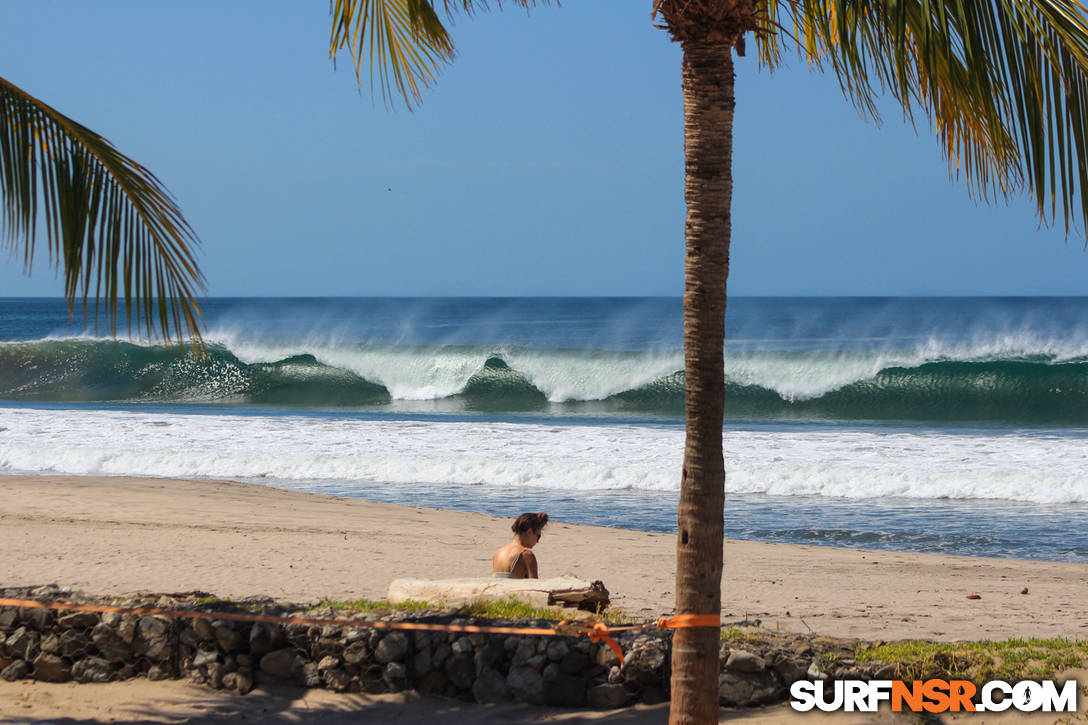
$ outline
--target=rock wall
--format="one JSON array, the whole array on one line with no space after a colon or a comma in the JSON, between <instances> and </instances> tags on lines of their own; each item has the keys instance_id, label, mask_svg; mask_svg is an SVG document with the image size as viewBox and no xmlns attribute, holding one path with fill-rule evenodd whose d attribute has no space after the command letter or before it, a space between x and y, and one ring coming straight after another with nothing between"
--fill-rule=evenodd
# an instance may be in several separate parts
<instances>
[{"instance_id":1,"label":"rock wall","mask_svg":"<svg viewBox=\"0 0 1088 725\"><path fill-rule=\"evenodd\" d=\"M185 678L192 682L245 694L259 682L288 682L307 687L324 687L337 692L395 692L414 688L423 694L485 702L521 701L535 704L616 708L640 702L653 704L667 699L671 631L622 632L616 639L626 655L622 668L610 647L579 638L398 631L372 628L235 622L216 618L190 619L110 613L69 612L28 608L0 608L0 677L8 681L29 678L51 682L105 682L146 675L150 679ZM773 644L733 646L723 643L720 694L725 705L753 705L785 700L790 682L827 676L818 663L849 677L877 674L845 658L853 652L849 643L795 637L776 639ZM424 621L434 623L550 627L554 622L471 620L449 616L409 617L399 611L359 615L359 621ZM159 598L95 603L126 607L154 605L163 608L198 610L210 605L183 599ZM344 614L318 610L294 613L267 605L261 613L326 619ZM49 600L49 590L0 590L0 598ZM65 594L63 601L85 603L94 601ZM219 602L220 611L241 611L236 605Z\"/></svg>"}]
</instances>

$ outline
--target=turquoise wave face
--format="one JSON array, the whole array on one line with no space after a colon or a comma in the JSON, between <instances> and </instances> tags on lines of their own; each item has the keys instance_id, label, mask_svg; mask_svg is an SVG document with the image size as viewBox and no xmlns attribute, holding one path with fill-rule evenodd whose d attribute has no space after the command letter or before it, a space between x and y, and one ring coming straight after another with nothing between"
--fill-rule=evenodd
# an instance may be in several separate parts
<instances>
[{"instance_id":1,"label":"turquoise wave face","mask_svg":"<svg viewBox=\"0 0 1088 725\"><path fill-rule=\"evenodd\" d=\"M632 354L620 356L598 353L510 353L525 369L483 349L414 348L391 356L388 347L375 352L363 347L338 357L349 362L330 364L309 353L294 354L269 362L245 362L224 345L212 345L204 359L160 347L93 339L68 339L0 344L0 399L63 402L121 401L190 402L305 407L381 408L403 399L441 401L443 410L510 412L539 411L636 414L667 418L683 417L684 372L633 374L662 367ZM830 377L842 373L822 360L791 360L790 372L783 374L782 387L732 381L727 384L727 415L731 418L849 421L871 420L1088 425L1088 359L1059 361L1043 356L1015 360L947 360L881 368L875 373L847 383ZM605 394L570 395L545 392L577 389L576 385L555 386L574 370L592 370L595 389L622 388ZM821 373L829 377L826 391L805 396L789 395L787 375L802 375L818 391ZM744 368L769 380L782 358L747 358ZM404 381L407 367L421 379L407 396L395 396L390 380ZM456 368L457 375L438 386L426 375ZM351 360L366 358L369 374L350 369ZM456 367L441 358L456 354ZM391 366L387 373L374 360Z\"/></svg>"},{"instance_id":2,"label":"turquoise wave face","mask_svg":"<svg viewBox=\"0 0 1088 725\"><path fill-rule=\"evenodd\" d=\"M245 364L223 347L209 346L206 359L156 346L143 346L113 341L64 340L0 345L0 397L11 400L33 400L63 402L126 401L256 403L291 406L362 406L388 403L391 397L384 387L369 382L348 371L322 365L311 355L297 355L272 363Z\"/></svg>"}]
</instances>

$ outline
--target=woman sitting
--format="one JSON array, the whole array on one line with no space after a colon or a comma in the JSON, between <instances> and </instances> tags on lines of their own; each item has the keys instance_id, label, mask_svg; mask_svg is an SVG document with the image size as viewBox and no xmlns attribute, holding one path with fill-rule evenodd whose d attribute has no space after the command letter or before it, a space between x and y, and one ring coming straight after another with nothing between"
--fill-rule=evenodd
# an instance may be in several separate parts
<instances>
[{"instance_id":1,"label":"woman sitting","mask_svg":"<svg viewBox=\"0 0 1088 725\"><path fill-rule=\"evenodd\" d=\"M531 549L540 541L542 528L548 523L548 515L544 513L523 513L516 519L511 528L514 533L513 540L508 544L498 549L493 556L493 578L538 578L537 560Z\"/></svg>"}]
</instances>

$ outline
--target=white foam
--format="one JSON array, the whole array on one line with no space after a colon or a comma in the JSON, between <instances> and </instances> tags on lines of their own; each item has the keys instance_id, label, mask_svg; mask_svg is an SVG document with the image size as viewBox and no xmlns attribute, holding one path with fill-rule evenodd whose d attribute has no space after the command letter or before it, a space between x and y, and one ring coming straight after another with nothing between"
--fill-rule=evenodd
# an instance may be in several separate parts
<instances>
[{"instance_id":1,"label":"white foam","mask_svg":"<svg viewBox=\"0 0 1088 725\"><path fill-rule=\"evenodd\" d=\"M679 428L624 425L584 426L484 422L374 421L347 417L212 415L111 411L0 408L0 472L131 475L265 480L289 487L324 482L357 483L490 485L507 488L534 487L565 491L621 489L677 491L684 436ZM1051 503L1088 501L1088 447L1078 434L896 432L800 427L784 431L746 430L726 432L727 491L860 498L899 496L917 498L1003 499Z\"/></svg>"}]
</instances>

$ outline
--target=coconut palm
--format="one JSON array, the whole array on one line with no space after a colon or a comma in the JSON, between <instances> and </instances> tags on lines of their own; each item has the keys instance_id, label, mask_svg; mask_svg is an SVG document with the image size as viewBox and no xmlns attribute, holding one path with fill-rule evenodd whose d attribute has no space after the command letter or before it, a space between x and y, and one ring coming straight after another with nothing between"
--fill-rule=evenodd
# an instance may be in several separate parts
<instances>
[{"instance_id":1,"label":"coconut palm","mask_svg":"<svg viewBox=\"0 0 1088 725\"><path fill-rule=\"evenodd\" d=\"M1088 39L1085 10L1076 0L654 0L652 16L683 49L681 76L685 115L686 276L684 319L687 430L678 518L676 612L719 615L722 566L724 483L722 432L724 405L724 330L731 224L734 52L743 55L747 38L753 40L764 68L776 68L788 47L813 66L834 71L846 96L871 118L877 118L875 99L883 92L897 100L908 118L921 117L934 128L955 176L962 176L980 199L1006 198L1023 190L1033 195L1042 221L1060 219L1067 229L1088 210L1085 152L1088 141ZM331 53L347 48L359 78L365 65L386 101L402 95L410 107L418 101L441 63L453 58L453 45L432 0L332 0ZM677 629L673 649L671 717L672 723L717 722L719 634L713 627ZM486 7L484 0L442 0L443 13L468 12ZM520 6L533 6L532 0L508 0Z\"/></svg>"},{"instance_id":2,"label":"coconut palm","mask_svg":"<svg viewBox=\"0 0 1088 725\"><path fill-rule=\"evenodd\" d=\"M201 349L198 298L204 283L193 254L198 241L173 198L152 173L113 147L106 139L0 77L0 236L0 243L12 254L19 254L28 273L33 265L39 222L44 221L47 254L52 265L62 272L70 315L80 303L84 319L98 320L101 300L110 329L117 332L119 298L124 298L124 319L130 330L177 341L183 347L189 338ZM94 312L89 311L89 299L94 297Z\"/></svg>"}]
</instances>

